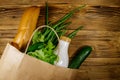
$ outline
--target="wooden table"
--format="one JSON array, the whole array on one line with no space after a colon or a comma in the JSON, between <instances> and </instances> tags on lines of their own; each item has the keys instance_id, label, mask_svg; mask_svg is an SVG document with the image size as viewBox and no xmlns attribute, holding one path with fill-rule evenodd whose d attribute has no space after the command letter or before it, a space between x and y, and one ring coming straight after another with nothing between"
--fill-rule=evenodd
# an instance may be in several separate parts
<instances>
[{"instance_id":1,"label":"wooden table","mask_svg":"<svg viewBox=\"0 0 120 80\"><path fill-rule=\"evenodd\" d=\"M67 21L72 21L72 23L68 28L68 33L77 28L78 26L82 25L85 27L80 31L79 31L77 35L72 41L69 49L69 53L70 57L72 57L75 51L80 47L84 45L91 45L94 49L90 56L88 57L82 65L79 70L81 74L79 74L80 80L120 80L120 0L71 0L49 0L49 7L50 5L49 12L49 20L50 20L54 22L55 21L74 8L81 5L82 4L87 4L87 5L82 11L76 12L74 16L70 19ZM17 31L18 26L21 16L23 12L27 7L37 5L37 6L41 6L41 12L39 18L38 25L40 25L44 24L44 0L0 0L0 55L1 55L7 43L11 41L14 37Z\"/></svg>"}]
</instances>

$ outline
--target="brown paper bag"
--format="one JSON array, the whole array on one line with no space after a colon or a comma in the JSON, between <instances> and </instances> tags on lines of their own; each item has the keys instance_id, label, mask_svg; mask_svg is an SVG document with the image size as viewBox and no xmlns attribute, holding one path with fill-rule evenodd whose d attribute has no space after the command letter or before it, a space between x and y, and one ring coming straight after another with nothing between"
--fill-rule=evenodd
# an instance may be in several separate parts
<instances>
[{"instance_id":1,"label":"brown paper bag","mask_svg":"<svg viewBox=\"0 0 120 80\"><path fill-rule=\"evenodd\" d=\"M30 56L26 54L22 53L10 44L8 43L4 51L0 61L0 80L80 80L80 79L77 75L80 73L77 70L71 69L55 66L50 64L37 59Z\"/></svg>"}]
</instances>

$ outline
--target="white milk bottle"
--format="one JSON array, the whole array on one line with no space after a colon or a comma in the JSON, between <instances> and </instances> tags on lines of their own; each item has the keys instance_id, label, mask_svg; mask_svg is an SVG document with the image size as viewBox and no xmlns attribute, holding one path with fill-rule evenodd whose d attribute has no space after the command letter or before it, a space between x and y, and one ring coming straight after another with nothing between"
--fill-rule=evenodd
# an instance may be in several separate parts
<instances>
[{"instance_id":1,"label":"white milk bottle","mask_svg":"<svg viewBox=\"0 0 120 80\"><path fill-rule=\"evenodd\" d=\"M57 47L56 51L55 51L59 58L57 63L56 61L56 64L55 65L63 67L68 67L69 61L68 51L69 45L71 41L71 39L67 37L63 36L61 36L60 39L59 43Z\"/></svg>"}]
</instances>

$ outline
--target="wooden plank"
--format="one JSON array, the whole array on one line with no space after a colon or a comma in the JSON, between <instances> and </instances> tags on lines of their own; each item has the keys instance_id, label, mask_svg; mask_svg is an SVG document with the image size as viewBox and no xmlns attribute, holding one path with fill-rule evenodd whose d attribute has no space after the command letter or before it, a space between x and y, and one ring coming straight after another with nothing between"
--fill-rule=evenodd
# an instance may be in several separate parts
<instances>
[{"instance_id":1,"label":"wooden plank","mask_svg":"<svg viewBox=\"0 0 120 80\"><path fill-rule=\"evenodd\" d=\"M120 65L113 65L109 66L111 65L107 66L108 65L104 66L81 66L80 71L82 70L82 72L81 73L86 74L88 75L83 77L87 78L85 77L89 78L85 80L119 80L120 78L120 73L119 75L120 69ZM80 73L79 76L78 76L80 79Z\"/></svg>"},{"instance_id":2,"label":"wooden plank","mask_svg":"<svg viewBox=\"0 0 120 80\"><path fill-rule=\"evenodd\" d=\"M17 30L11 29L12 30L7 29L5 30L0 30L0 38L13 38L17 32Z\"/></svg>"},{"instance_id":3,"label":"wooden plank","mask_svg":"<svg viewBox=\"0 0 120 80\"><path fill-rule=\"evenodd\" d=\"M12 41L13 39L14 38L9 38L5 37L7 38L0 38L0 43L1 47L4 47L7 43Z\"/></svg>"},{"instance_id":4,"label":"wooden plank","mask_svg":"<svg viewBox=\"0 0 120 80\"><path fill-rule=\"evenodd\" d=\"M82 65L85 66L105 66L108 65L106 66L116 65L120 65L120 58L90 58L88 57Z\"/></svg>"},{"instance_id":5,"label":"wooden plank","mask_svg":"<svg viewBox=\"0 0 120 80\"><path fill-rule=\"evenodd\" d=\"M83 9L83 10L78 12L69 20L67 21L72 21L72 23L69 28L70 29L74 29L80 25L84 25L85 26L84 29L87 30L110 30L108 31L112 30L119 31L120 24L118 24L120 19L120 14L119 16L120 10L119 6L118 8L108 7L103 6L99 7L95 6L89 6ZM63 16L66 12L69 12L69 10L74 8L76 6L69 6L72 8L70 8L66 6L67 7L66 10L64 7L60 7L62 8L57 7L57 9L54 9L50 11L50 17L51 21L56 21L56 19L58 19ZM62 10L64 8L63 12ZM55 11L56 10L57 10L59 11ZM58 14L56 13L58 12ZM113 26L115 27L112 27Z\"/></svg>"},{"instance_id":6,"label":"wooden plank","mask_svg":"<svg viewBox=\"0 0 120 80\"><path fill-rule=\"evenodd\" d=\"M118 7L119 8L107 7L100 7L92 6L90 7L91 6L84 8L82 11L78 12L70 19L67 21L72 21L72 23L69 27L69 29L74 29L81 25L86 26L82 29L87 30L97 30L101 31L100 30L104 31L108 30L106 31L120 31L120 23L119 25L120 17L120 8ZM0 29L17 29L18 27L18 23L19 25L20 18L23 12L26 8L1 8L0 13L0 18L3 18L0 21ZM50 8L49 19L54 22L55 21L62 17L62 16L66 14L66 12L68 12L74 8L76 7L74 6L66 5L65 4L63 5L55 6L51 6ZM44 14L43 9L45 8L42 8L40 17L38 25L40 25L44 24ZM71 7L69 8L68 6L69 6ZM5 22L6 20L7 22L7 23ZM13 27L10 27L11 26Z\"/></svg>"},{"instance_id":7,"label":"wooden plank","mask_svg":"<svg viewBox=\"0 0 120 80\"><path fill-rule=\"evenodd\" d=\"M120 71L120 67L119 69L120 65L105 65L101 66L103 65L97 67L94 65L87 66L83 65L79 68L81 71L85 70L83 71L88 71L92 73L93 71L96 72L104 72L102 71L107 72L109 70L112 72L119 72ZM115 71L114 69L115 67Z\"/></svg>"},{"instance_id":8,"label":"wooden plank","mask_svg":"<svg viewBox=\"0 0 120 80\"><path fill-rule=\"evenodd\" d=\"M18 23L19 25L20 19L21 18L23 11L26 9L20 8L1 8L0 11L0 19L1 17L0 22L0 29L3 30L16 29L18 28Z\"/></svg>"},{"instance_id":9,"label":"wooden plank","mask_svg":"<svg viewBox=\"0 0 120 80\"><path fill-rule=\"evenodd\" d=\"M90 1L91 0L81 0L83 1L79 0L71 0L73 1L69 0L48 0L49 3L63 3L76 4L74 3L81 4L95 5L113 6L120 6L120 1L118 0L108 0L110 1L102 0L96 0L98 1L94 0ZM7 0L3 0L5 1L1 0L0 1L0 6L10 6L8 7L13 6L25 6L38 5L45 3L46 0L18 0L20 1L16 0L10 0L12 1Z\"/></svg>"}]
</instances>

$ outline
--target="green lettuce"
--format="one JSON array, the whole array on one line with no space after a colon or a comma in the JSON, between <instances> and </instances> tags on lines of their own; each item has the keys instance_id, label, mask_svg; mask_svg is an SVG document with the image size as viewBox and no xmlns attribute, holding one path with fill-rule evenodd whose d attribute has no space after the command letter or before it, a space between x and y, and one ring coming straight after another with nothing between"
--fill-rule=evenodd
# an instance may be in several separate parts
<instances>
[{"instance_id":1,"label":"green lettuce","mask_svg":"<svg viewBox=\"0 0 120 80\"><path fill-rule=\"evenodd\" d=\"M47 62L51 64L54 64L56 60L57 62L58 58L58 57L54 52L55 47L51 41L49 40L47 44L45 44L45 46L43 48L36 50L33 52L28 52L28 55L32 56L43 61Z\"/></svg>"}]
</instances>

